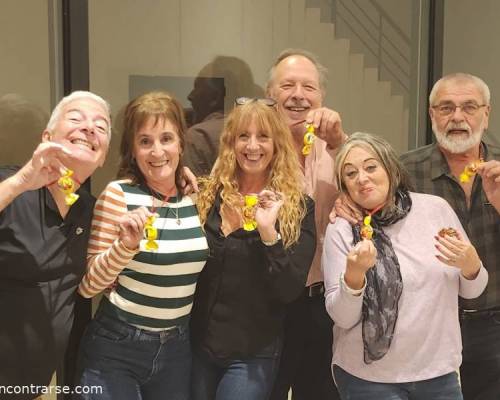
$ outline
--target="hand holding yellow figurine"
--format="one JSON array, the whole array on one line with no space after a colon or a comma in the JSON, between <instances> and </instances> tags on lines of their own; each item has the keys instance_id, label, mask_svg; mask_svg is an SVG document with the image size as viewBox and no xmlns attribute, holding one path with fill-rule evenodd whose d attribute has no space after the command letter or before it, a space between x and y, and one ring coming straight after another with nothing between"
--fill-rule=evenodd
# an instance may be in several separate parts
<instances>
[{"instance_id":1,"label":"hand holding yellow figurine","mask_svg":"<svg viewBox=\"0 0 500 400\"><path fill-rule=\"evenodd\" d=\"M306 155L310 154L312 147L313 144L315 140L315 130L313 125L311 124L306 124L306 134L305 132L303 141L304 145L302 149L302 155Z\"/></svg>"},{"instance_id":2,"label":"hand holding yellow figurine","mask_svg":"<svg viewBox=\"0 0 500 400\"><path fill-rule=\"evenodd\" d=\"M75 181L71 176L73 175L73 171L69 169L64 169L64 171L61 171L62 175L58 180L57 183L59 187L65 194L65 201L66 205L70 206L75 203L79 199L79 195L74 193L75 189Z\"/></svg>"},{"instance_id":3,"label":"hand holding yellow figurine","mask_svg":"<svg viewBox=\"0 0 500 400\"><path fill-rule=\"evenodd\" d=\"M360 231L361 237L364 239L371 240L373 236L373 229L371 226L371 215L366 215L368 216L365 216L363 221L363 225Z\"/></svg>"},{"instance_id":4,"label":"hand holding yellow figurine","mask_svg":"<svg viewBox=\"0 0 500 400\"><path fill-rule=\"evenodd\" d=\"M460 182L465 183L469 182L472 177L477 173L477 169L484 161L481 157L480 159L474 162L472 162L465 167L463 172L460 174L459 178Z\"/></svg>"},{"instance_id":5,"label":"hand holding yellow figurine","mask_svg":"<svg viewBox=\"0 0 500 400\"><path fill-rule=\"evenodd\" d=\"M254 231L257 227L257 223L255 220L255 207L258 203L258 196L254 194L250 195L245 195L244 198L245 203L243 209L243 226L244 230L249 231Z\"/></svg>"},{"instance_id":6,"label":"hand holding yellow figurine","mask_svg":"<svg viewBox=\"0 0 500 400\"><path fill-rule=\"evenodd\" d=\"M158 230L153 225L155 220L155 216L149 216L146 221L144 227L144 237L147 241L144 247L148 250L157 250L159 246L156 240L158 237Z\"/></svg>"}]
</instances>

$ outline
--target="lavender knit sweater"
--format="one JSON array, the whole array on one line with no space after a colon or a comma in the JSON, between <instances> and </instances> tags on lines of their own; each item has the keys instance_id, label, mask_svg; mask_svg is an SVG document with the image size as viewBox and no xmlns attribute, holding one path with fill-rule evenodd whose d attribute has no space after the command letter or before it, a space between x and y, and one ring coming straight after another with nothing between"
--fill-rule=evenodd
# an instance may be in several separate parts
<instances>
[{"instance_id":1,"label":"lavender knit sweater","mask_svg":"<svg viewBox=\"0 0 500 400\"><path fill-rule=\"evenodd\" d=\"M455 227L466 239L466 234L453 210L444 199L431 195L411 193L413 205L409 214L403 220L383 229L391 240L400 264L403 283L403 292L399 302L399 314L391 347L383 358L368 365L363 362L363 345L361 333L361 312L363 295L357 296L348 293L340 284L340 274L345 271L347 254L352 247L352 229L348 222L341 218L328 226L325 238L322 263L326 289L325 297L327 311L335 323L334 329L333 362L351 374L362 379L375 382L397 383L423 380L438 377L458 369L461 363L462 346L458 316L458 297L471 298L479 296L487 285L488 276L483 266L475 280L466 280L457 269L443 264L436 257L435 236L442 227Z\"/></svg>"}]
</instances>

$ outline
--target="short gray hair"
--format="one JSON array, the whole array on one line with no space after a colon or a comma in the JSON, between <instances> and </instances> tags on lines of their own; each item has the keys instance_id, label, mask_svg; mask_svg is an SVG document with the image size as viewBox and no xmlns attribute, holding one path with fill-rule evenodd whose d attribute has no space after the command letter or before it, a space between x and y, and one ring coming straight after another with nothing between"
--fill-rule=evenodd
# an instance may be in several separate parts
<instances>
[{"instance_id":1,"label":"short gray hair","mask_svg":"<svg viewBox=\"0 0 500 400\"><path fill-rule=\"evenodd\" d=\"M266 87L268 91L272 85L274 80L275 71L278 64L285 59L292 56L301 56L307 58L316 68L318 72L320 89L324 93L326 92L327 78L327 68L323 66L320 62L318 57L313 53L303 49L293 48L289 48L282 51L278 56L269 71Z\"/></svg>"},{"instance_id":2,"label":"short gray hair","mask_svg":"<svg viewBox=\"0 0 500 400\"><path fill-rule=\"evenodd\" d=\"M488 105L490 104L490 90L487 84L480 78L471 74L465 73L453 73L444 76L437 81L434 85L430 93L429 98L429 104L433 106L438 92L444 84L451 82L465 84L469 83L474 85L480 92L483 98L484 103Z\"/></svg>"},{"instance_id":3,"label":"short gray hair","mask_svg":"<svg viewBox=\"0 0 500 400\"><path fill-rule=\"evenodd\" d=\"M111 139L111 123L110 118L111 112L109 103L107 102L101 97L91 92L87 91L75 91L61 99L54 109L47 124L46 128L48 131L52 131L61 116L62 111L65 106L71 102L75 100L82 99L89 99L94 101L101 105L107 113L108 121L108 135Z\"/></svg>"}]
</instances>

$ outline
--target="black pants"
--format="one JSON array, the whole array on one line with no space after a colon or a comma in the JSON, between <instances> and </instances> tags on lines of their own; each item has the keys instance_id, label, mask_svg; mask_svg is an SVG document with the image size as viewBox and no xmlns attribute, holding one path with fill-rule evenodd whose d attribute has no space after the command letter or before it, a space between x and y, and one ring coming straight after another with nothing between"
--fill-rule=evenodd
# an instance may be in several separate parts
<instances>
[{"instance_id":1,"label":"black pants","mask_svg":"<svg viewBox=\"0 0 500 400\"><path fill-rule=\"evenodd\" d=\"M465 400L496 400L500 399L500 310L488 312L481 312L474 314L466 314L461 316L461 325L463 345L463 362L460 369L463 395Z\"/></svg>"},{"instance_id":2,"label":"black pants","mask_svg":"<svg viewBox=\"0 0 500 400\"><path fill-rule=\"evenodd\" d=\"M331 374L332 346L333 341L332 334L332 328L333 324L325 308L323 295L318 295L314 297L307 297L305 293L301 297L289 306L285 323L284 345L278 373L270 400L286 400L291 386L294 400L335 400L340 399Z\"/></svg>"}]
</instances>

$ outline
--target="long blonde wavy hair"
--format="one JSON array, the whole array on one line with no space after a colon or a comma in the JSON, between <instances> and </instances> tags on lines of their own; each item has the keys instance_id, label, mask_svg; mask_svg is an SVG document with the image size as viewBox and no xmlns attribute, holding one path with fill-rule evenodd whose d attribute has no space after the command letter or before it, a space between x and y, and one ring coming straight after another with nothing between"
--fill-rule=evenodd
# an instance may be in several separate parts
<instances>
[{"instance_id":1,"label":"long blonde wavy hair","mask_svg":"<svg viewBox=\"0 0 500 400\"><path fill-rule=\"evenodd\" d=\"M216 195L220 193L223 205L235 209L241 208L242 196L239 192L237 175L240 170L236 160L235 149L235 142L238 135L246 130L252 121L256 122L257 128L266 133L273 139L274 149L274 154L269 167L269 173L266 188L284 194L284 202L279 212L278 218L281 237L286 248L299 240L301 223L306 213L305 195L303 193L304 181L301 168L290 131L274 107L267 106L256 99L240 106L236 106L228 116L220 140L219 155L210 176L200 180L202 188L197 202L200 219L203 225L206 221L208 214L214 203Z\"/></svg>"}]
</instances>

